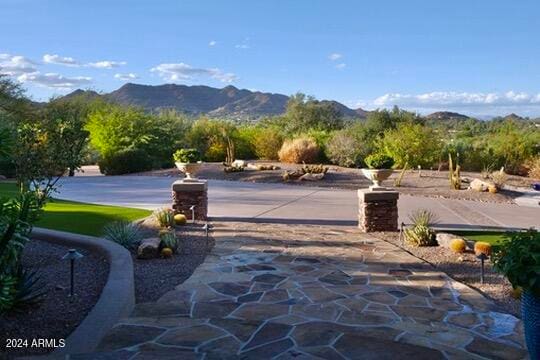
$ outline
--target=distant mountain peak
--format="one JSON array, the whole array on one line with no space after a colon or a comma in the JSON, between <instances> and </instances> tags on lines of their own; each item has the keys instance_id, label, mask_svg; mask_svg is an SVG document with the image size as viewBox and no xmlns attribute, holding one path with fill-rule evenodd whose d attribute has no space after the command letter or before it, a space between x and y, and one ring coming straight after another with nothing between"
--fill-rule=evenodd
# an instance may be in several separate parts
<instances>
[{"instance_id":1,"label":"distant mountain peak","mask_svg":"<svg viewBox=\"0 0 540 360\"><path fill-rule=\"evenodd\" d=\"M442 111L438 112L435 112L426 116L426 118L430 119L439 120L464 120L469 119L469 116L464 115L459 113L447 111Z\"/></svg>"}]
</instances>

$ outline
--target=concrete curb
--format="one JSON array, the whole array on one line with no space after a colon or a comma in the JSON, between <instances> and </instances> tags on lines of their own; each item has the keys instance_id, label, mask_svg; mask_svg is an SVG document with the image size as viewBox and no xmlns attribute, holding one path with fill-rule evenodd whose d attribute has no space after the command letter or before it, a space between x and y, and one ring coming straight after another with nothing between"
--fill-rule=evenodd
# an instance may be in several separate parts
<instances>
[{"instance_id":1,"label":"concrete curb","mask_svg":"<svg viewBox=\"0 0 540 360\"><path fill-rule=\"evenodd\" d=\"M54 358L60 358L70 354L88 353L94 351L104 336L120 319L129 315L132 311L135 305L133 266L131 255L126 249L113 242L100 238L40 228L34 228L31 237L35 239L69 247L81 248L104 255L109 264L109 273L107 281L97 302L91 311L66 340L66 347L58 348L48 356Z\"/></svg>"}]
</instances>

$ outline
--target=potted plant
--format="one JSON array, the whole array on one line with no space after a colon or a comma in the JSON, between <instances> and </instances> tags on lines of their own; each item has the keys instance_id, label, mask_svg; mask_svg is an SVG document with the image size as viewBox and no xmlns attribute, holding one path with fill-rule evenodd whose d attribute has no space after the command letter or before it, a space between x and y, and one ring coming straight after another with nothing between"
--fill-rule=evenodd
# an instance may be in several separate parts
<instances>
[{"instance_id":1,"label":"potted plant","mask_svg":"<svg viewBox=\"0 0 540 360\"><path fill-rule=\"evenodd\" d=\"M380 188L383 181L387 179L392 174L393 170L391 169L394 164L394 159L384 154L376 153L366 157L364 161L368 167L367 169L363 167L362 171L365 176L373 182L373 186L370 187L371 190L375 189Z\"/></svg>"},{"instance_id":2,"label":"potted plant","mask_svg":"<svg viewBox=\"0 0 540 360\"><path fill-rule=\"evenodd\" d=\"M506 242L493 255L494 268L499 272L506 276L515 289L522 288L521 304L522 316L525 332L525 338L531 359L540 359L540 233L532 229L525 232L518 232L509 234Z\"/></svg>"},{"instance_id":3,"label":"potted plant","mask_svg":"<svg viewBox=\"0 0 540 360\"><path fill-rule=\"evenodd\" d=\"M200 154L197 149L189 148L179 149L173 154L173 158L177 167L181 172L185 174L186 179L193 179L199 169L202 162L200 160Z\"/></svg>"}]
</instances>

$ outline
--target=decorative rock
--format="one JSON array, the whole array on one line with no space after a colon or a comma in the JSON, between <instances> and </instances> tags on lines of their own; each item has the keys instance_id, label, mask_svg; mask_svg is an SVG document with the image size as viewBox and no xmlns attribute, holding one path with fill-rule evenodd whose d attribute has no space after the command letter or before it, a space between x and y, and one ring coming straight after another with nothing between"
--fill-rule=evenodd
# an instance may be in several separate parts
<instances>
[{"instance_id":1,"label":"decorative rock","mask_svg":"<svg viewBox=\"0 0 540 360\"><path fill-rule=\"evenodd\" d=\"M476 179L472 180L469 186L469 189L480 192L483 192L488 191L490 186L494 186L491 183L483 181L479 179Z\"/></svg>"},{"instance_id":2,"label":"decorative rock","mask_svg":"<svg viewBox=\"0 0 540 360\"><path fill-rule=\"evenodd\" d=\"M441 232L436 233L436 240L439 246L440 246L451 249L450 245L453 239L463 239L466 243L468 248L471 249L474 247L474 242L465 239L459 236L453 234Z\"/></svg>"},{"instance_id":3,"label":"decorative rock","mask_svg":"<svg viewBox=\"0 0 540 360\"><path fill-rule=\"evenodd\" d=\"M138 248L137 253L137 257L140 259L149 259L158 257L159 253L159 248L161 240L158 238L145 238L141 243Z\"/></svg>"},{"instance_id":4,"label":"decorative rock","mask_svg":"<svg viewBox=\"0 0 540 360\"><path fill-rule=\"evenodd\" d=\"M314 174L310 173L303 174L305 175L300 176L298 180L303 181L318 181L323 179L325 174L323 173Z\"/></svg>"}]
</instances>

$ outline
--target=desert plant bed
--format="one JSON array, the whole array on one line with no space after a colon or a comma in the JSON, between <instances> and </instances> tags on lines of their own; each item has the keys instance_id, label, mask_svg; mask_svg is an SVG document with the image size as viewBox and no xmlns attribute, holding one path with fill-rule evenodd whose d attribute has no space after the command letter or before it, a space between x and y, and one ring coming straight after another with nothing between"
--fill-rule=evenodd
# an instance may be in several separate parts
<instances>
[{"instance_id":1,"label":"desert plant bed","mask_svg":"<svg viewBox=\"0 0 540 360\"><path fill-rule=\"evenodd\" d=\"M207 240L204 224L200 223L191 223L176 228L176 235L180 242L179 250L170 257L165 258L161 257L150 259L138 259L136 248L131 250L134 265L135 295L137 303L150 302L158 300L161 296L170 291L190 277L193 272L204 260L214 243L211 232ZM151 236L158 236L159 230L154 228L146 229L143 228L146 237Z\"/></svg>"},{"instance_id":2,"label":"desert plant bed","mask_svg":"<svg viewBox=\"0 0 540 360\"><path fill-rule=\"evenodd\" d=\"M18 313L11 313L0 315L0 359L11 359L19 356L43 354L50 352L52 348L26 347L5 349L7 339L26 339L29 343L34 339L55 339L58 345L60 339L66 339L70 334L84 319L96 303L107 280L109 266L105 259L98 255L82 249L77 250L85 256L76 262L75 269L75 294L73 298L69 297L70 271L69 262L60 258L68 251L67 247L36 240L31 240L24 249L22 261L24 267L37 270L46 293L40 303L24 308Z\"/></svg>"},{"instance_id":3,"label":"desert plant bed","mask_svg":"<svg viewBox=\"0 0 540 360\"><path fill-rule=\"evenodd\" d=\"M462 199L486 202L513 203L513 199L521 194L512 190L503 189L497 193L481 192L466 190L467 184L463 184L463 190L456 190L450 189L448 171L426 170L409 170L405 174L400 187L393 187L393 183L400 176L400 171L394 171L390 178L384 182L383 186L393 188L403 194L454 199ZM205 163L199 172L198 177L206 179L255 182L260 183L283 183L283 174L287 171L299 170L302 166L301 164L287 164L278 162L260 161L249 161L253 163L268 166L273 165L281 168L277 170L248 170L240 172L224 173L222 163ZM329 170L321 181L290 181L286 183L292 185L355 190L361 188L368 188L372 183L362 174L361 169L341 167L329 164ZM509 175L507 184L516 187L530 188L532 182L531 178ZM174 177L183 177L177 169L165 169L141 173L137 175L148 175ZM481 179L483 174L472 172L461 172L462 178L471 179Z\"/></svg>"},{"instance_id":4,"label":"desert plant bed","mask_svg":"<svg viewBox=\"0 0 540 360\"><path fill-rule=\"evenodd\" d=\"M488 259L485 263L485 282L481 285L480 276L481 269L480 262L472 251L467 251L463 253L455 253L450 249L440 246L434 246L414 247L402 243L398 233L377 233L377 237L402 248L419 258L426 261L426 266L433 266L456 280L464 283L478 290L491 299L503 310L520 318L520 304L519 300L515 299L512 287L507 279L493 270L492 265Z\"/></svg>"}]
</instances>

